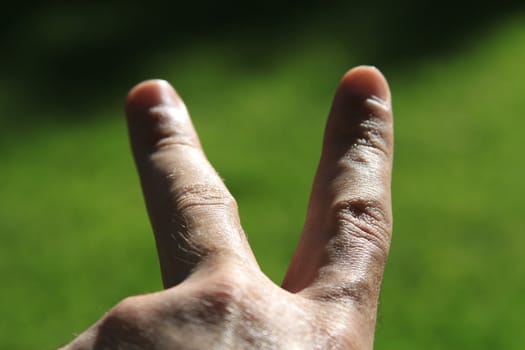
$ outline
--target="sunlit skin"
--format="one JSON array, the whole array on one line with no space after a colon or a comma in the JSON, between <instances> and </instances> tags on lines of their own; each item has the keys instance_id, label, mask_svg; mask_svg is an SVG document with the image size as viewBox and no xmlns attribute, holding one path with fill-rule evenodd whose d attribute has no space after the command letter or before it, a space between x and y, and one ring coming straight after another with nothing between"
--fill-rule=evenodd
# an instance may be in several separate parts
<instances>
[{"instance_id":1,"label":"sunlit skin","mask_svg":"<svg viewBox=\"0 0 525 350\"><path fill-rule=\"evenodd\" d=\"M340 81L326 125L321 158L312 189L304 230L281 287L269 280L259 268L240 223L236 202L206 158L183 101L166 81L158 80L144 81L131 90L126 101L126 112L132 148L155 237L165 291L125 298L63 350L144 349L372 349L380 287L391 238L392 220L390 187L393 151L393 125L390 92L385 78L373 67L361 66L348 71Z\"/></svg>"}]
</instances>

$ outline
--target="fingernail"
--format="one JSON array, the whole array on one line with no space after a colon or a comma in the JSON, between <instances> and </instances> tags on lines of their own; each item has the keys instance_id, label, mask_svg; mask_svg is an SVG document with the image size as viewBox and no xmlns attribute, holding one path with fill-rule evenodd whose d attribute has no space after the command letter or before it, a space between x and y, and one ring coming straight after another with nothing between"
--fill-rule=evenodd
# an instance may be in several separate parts
<instances>
[{"instance_id":1,"label":"fingernail","mask_svg":"<svg viewBox=\"0 0 525 350\"><path fill-rule=\"evenodd\" d=\"M156 79L154 80L148 80L140 83L129 91L126 101L126 110L131 111L142 111L150 109L157 106L163 105L172 106L177 105L180 99L171 85L165 80Z\"/></svg>"},{"instance_id":2,"label":"fingernail","mask_svg":"<svg viewBox=\"0 0 525 350\"><path fill-rule=\"evenodd\" d=\"M390 93L387 81L382 74L376 67L370 66L359 66L346 73L343 79L343 82L346 93L364 99L368 103L379 106L383 108L390 108Z\"/></svg>"}]
</instances>

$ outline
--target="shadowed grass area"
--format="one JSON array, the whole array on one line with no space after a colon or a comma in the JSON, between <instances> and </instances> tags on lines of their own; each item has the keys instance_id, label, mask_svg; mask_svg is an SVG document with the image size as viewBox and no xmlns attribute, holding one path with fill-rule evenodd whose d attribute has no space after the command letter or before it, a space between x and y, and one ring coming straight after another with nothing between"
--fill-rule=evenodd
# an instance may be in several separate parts
<instances>
[{"instance_id":1,"label":"shadowed grass area","mask_svg":"<svg viewBox=\"0 0 525 350\"><path fill-rule=\"evenodd\" d=\"M396 66L385 72L393 91L396 126L396 156L393 187L395 219L394 239L382 294L376 348L381 349L520 349L525 340L522 330L525 322L520 316L525 288L525 260L522 256L524 224L521 216L525 189L521 181L524 171L523 148L525 77L525 22L520 17L490 31L462 50L409 67ZM22 123L1 131L0 244L1 305L0 342L5 349L52 349L87 327L124 296L161 289L154 247L128 145L120 100L100 110L100 117L68 123ZM228 49L212 46L197 47L178 58L169 52L151 59L150 68L145 68L144 78L162 77L171 81L185 100L208 155L239 202L243 224L263 270L277 282L281 280L300 233L311 183L320 151L322 131L337 82L348 67L357 64L328 40L297 42L263 69L251 70L248 65L237 65L238 57Z\"/></svg>"}]
</instances>

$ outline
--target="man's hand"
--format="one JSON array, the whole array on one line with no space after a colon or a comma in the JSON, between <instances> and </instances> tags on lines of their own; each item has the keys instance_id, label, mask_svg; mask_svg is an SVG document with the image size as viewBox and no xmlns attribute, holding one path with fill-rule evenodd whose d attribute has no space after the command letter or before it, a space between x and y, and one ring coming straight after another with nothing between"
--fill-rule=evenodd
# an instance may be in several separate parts
<instances>
[{"instance_id":1,"label":"man's hand","mask_svg":"<svg viewBox=\"0 0 525 350\"><path fill-rule=\"evenodd\" d=\"M143 82L132 89L127 98L126 111L132 147L156 241L165 291L126 298L64 349L72 350L141 349L372 349L379 291L390 242L392 223L390 188L393 147L392 115L388 85L379 71L371 67L358 67L349 71L340 82L326 126L321 159L314 183L303 233L282 286L275 285L260 270L240 225L236 202L206 158L183 101L167 82L155 80Z\"/></svg>"}]
</instances>

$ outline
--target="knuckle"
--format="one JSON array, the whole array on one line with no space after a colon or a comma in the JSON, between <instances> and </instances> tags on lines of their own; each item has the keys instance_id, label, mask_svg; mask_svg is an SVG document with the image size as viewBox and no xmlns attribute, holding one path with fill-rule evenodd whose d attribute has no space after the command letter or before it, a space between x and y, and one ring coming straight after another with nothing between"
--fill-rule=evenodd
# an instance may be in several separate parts
<instances>
[{"instance_id":1,"label":"knuckle","mask_svg":"<svg viewBox=\"0 0 525 350\"><path fill-rule=\"evenodd\" d=\"M221 319L227 319L241 313L246 302L247 291L246 279L239 276L221 274L211 277L207 282L206 289L201 292L200 299L205 312Z\"/></svg>"},{"instance_id":2,"label":"knuckle","mask_svg":"<svg viewBox=\"0 0 525 350\"><path fill-rule=\"evenodd\" d=\"M390 242L391 220L390 215L383 207L381 202L374 200L368 200L360 198L344 200L335 203L332 209L332 215L339 232L346 234L355 239L357 239L373 245L386 257L389 249Z\"/></svg>"},{"instance_id":3,"label":"knuckle","mask_svg":"<svg viewBox=\"0 0 525 350\"><path fill-rule=\"evenodd\" d=\"M390 130L390 128L386 128L384 121L382 121L376 118L371 118L365 120L360 123L360 131L361 137L357 138L357 143L369 146L379 151L384 154L388 154L390 149L389 145L391 137L390 133L386 130Z\"/></svg>"},{"instance_id":4,"label":"knuckle","mask_svg":"<svg viewBox=\"0 0 525 350\"><path fill-rule=\"evenodd\" d=\"M126 298L121 301L110 311L108 315L113 319L124 320L131 320L136 319L140 316L143 315L142 311L144 307L145 301L143 296L131 296Z\"/></svg>"},{"instance_id":5,"label":"knuckle","mask_svg":"<svg viewBox=\"0 0 525 350\"><path fill-rule=\"evenodd\" d=\"M234 274L229 273L229 274L222 273L211 277L208 283L208 289L206 292L207 295L211 297L224 300L228 302L236 302L242 299L242 295L243 295L246 288L246 279L242 277L240 273Z\"/></svg>"},{"instance_id":6,"label":"knuckle","mask_svg":"<svg viewBox=\"0 0 525 350\"><path fill-rule=\"evenodd\" d=\"M357 125L353 126L343 134L344 139L351 140L351 145L347 155L350 160L359 163L367 163L372 158L378 157L384 159L388 159L391 157L392 147L391 148L392 138L390 127L386 126L384 121L377 120L377 118L369 118L358 122Z\"/></svg>"},{"instance_id":7,"label":"knuckle","mask_svg":"<svg viewBox=\"0 0 525 350\"><path fill-rule=\"evenodd\" d=\"M148 303L148 299L144 296L132 296L124 299L120 302L110 311L105 316L101 322L97 341L97 345L103 348L124 348L137 349L149 344L148 337L144 334L144 330L150 327L152 319L151 308L147 307Z\"/></svg>"},{"instance_id":8,"label":"knuckle","mask_svg":"<svg viewBox=\"0 0 525 350\"><path fill-rule=\"evenodd\" d=\"M227 190L219 186L204 184L191 184L193 185L186 186L177 190L175 204L176 207L180 213L191 214L192 208L205 207L213 207L236 211L237 209L237 204L235 200Z\"/></svg>"},{"instance_id":9,"label":"knuckle","mask_svg":"<svg viewBox=\"0 0 525 350\"><path fill-rule=\"evenodd\" d=\"M357 279L340 283L329 288L325 288L317 294L316 299L322 302L337 304L344 304L348 302L352 302L358 305L370 306L377 302L377 298L379 293L378 289L378 285L369 279Z\"/></svg>"}]
</instances>

